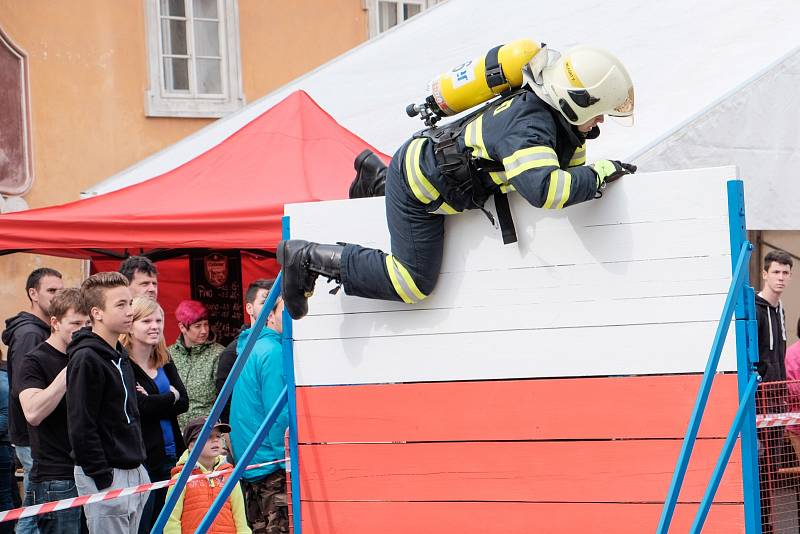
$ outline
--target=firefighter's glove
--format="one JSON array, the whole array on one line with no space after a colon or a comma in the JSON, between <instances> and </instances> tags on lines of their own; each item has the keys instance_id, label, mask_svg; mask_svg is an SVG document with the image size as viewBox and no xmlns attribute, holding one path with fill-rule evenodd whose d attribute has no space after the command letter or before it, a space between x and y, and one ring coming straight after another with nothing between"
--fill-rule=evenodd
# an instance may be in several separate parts
<instances>
[{"instance_id":1,"label":"firefighter's glove","mask_svg":"<svg viewBox=\"0 0 800 534\"><path fill-rule=\"evenodd\" d=\"M627 174L631 174L636 172L637 168L635 165L613 160L600 160L591 165L598 177L598 186L615 181Z\"/></svg>"}]
</instances>

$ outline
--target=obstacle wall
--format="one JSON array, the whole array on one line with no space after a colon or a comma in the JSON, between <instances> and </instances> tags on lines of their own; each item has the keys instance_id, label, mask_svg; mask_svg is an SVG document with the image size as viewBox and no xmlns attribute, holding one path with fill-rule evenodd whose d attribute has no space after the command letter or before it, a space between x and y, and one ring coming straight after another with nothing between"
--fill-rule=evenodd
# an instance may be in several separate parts
<instances>
[{"instance_id":1,"label":"obstacle wall","mask_svg":"<svg viewBox=\"0 0 800 534\"><path fill-rule=\"evenodd\" d=\"M516 195L510 198L520 243L507 246L479 211L448 218L443 271L434 294L417 306L328 294L330 286L320 279L307 318L294 323L303 533L315 533L504 532L595 532L640 533L655 530L731 278L726 181L736 177L735 167L633 175L610 186L602 199L554 212L532 208ZM292 237L324 242L348 241L389 250L382 198L286 206ZM687 532L737 405L735 374L718 375L676 512L672 532ZM703 532L744 533L740 457L735 451ZM722 356L719 371L735 371L735 342L731 333Z\"/></svg>"}]
</instances>

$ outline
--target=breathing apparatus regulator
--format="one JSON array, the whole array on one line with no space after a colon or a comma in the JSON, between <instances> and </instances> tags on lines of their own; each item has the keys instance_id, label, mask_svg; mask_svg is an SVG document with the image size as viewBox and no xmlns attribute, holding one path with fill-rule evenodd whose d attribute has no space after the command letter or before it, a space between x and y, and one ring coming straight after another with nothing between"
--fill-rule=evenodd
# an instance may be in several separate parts
<instances>
[{"instance_id":1,"label":"breathing apparatus regulator","mask_svg":"<svg viewBox=\"0 0 800 534\"><path fill-rule=\"evenodd\" d=\"M567 121L574 125L580 125L599 115L607 115L619 118L622 124L632 125L634 105L634 91L630 76L625 68L617 58L603 49L586 46L575 47L563 55L541 43L523 39L493 48L483 56L468 61L434 78L428 85L429 94L422 103L407 105L406 112L410 117L419 116L428 127L434 127L441 118L457 114L502 95L507 95L526 84L549 105L562 114Z\"/></svg>"}]
</instances>

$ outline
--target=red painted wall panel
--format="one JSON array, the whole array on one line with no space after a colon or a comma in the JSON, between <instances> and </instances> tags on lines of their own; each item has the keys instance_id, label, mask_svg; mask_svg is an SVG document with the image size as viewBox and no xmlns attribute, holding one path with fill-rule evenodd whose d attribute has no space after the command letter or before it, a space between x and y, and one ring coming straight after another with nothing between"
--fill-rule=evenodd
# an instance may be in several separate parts
<instances>
[{"instance_id":1,"label":"red painted wall panel","mask_svg":"<svg viewBox=\"0 0 800 534\"><path fill-rule=\"evenodd\" d=\"M642 533L655 530L701 379L696 375L487 381L298 388L298 401L304 532L318 533L497 532L583 533L588 532ZM673 523L674 532L688 531L737 407L736 376L718 375L715 382ZM734 533L744 532L740 456L737 448L726 471L704 532Z\"/></svg>"},{"instance_id":2,"label":"red painted wall panel","mask_svg":"<svg viewBox=\"0 0 800 534\"><path fill-rule=\"evenodd\" d=\"M449 502L392 502L316 502L302 504L303 534L481 534L492 533L515 534L640 534L655 532L662 506L654 504L623 504L601 503L592 504ZM730 534L745 533L742 505L713 505L702 534ZM670 532L688 533L698 505L678 504Z\"/></svg>"},{"instance_id":3,"label":"red painted wall panel","mask_svg":"<svg viewBox=\"0 0 800 534\"><path fill-rule=\"evenodd\" d=\"M302 443L347 442L563 439L660 438L683 438L701 379L698 375L676 375L608 378L558 379L396 384L297 388L300 439ZM717 375L699 437L724 437L734 416L738 402L735 375Z\"/></svg>"},{"instance_id":4,"label":"red painted wall panel","mask_svg":"<svg viewBox=\"0 0 800 534\"><path fill-rule=\"evenodd\" d=\"M386 501L511 501L544 502L660 502L665 498L681 445L680 440L619 440L613 441L503 442L449 442L441 443L306 445L300 449L302 499L319 501L373 500ZM715 439L697 441L680 498L681 502L700 502L723 442ZM739 454L735 452L716 496L718 502L742 502Z\"/></svg>"}]
</instances>

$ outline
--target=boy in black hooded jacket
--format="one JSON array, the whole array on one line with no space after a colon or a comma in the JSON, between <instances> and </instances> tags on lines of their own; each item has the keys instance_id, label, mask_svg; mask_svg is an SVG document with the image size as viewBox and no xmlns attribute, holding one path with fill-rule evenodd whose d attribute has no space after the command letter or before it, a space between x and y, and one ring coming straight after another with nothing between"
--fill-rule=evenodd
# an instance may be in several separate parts
<instances>
[{"instance_id":1,"label":"boy in black hooded jacket","mask_svg":"<svg viewBox=\"0 0 800 534\"><path fill-rule=\"evenodd\" d=\"M786 381L785 361L786 341L785 313L780 299L790 280L793 261L790 255L784 251L776 250L768 253L764 259L762 275L763 285L755 300L758 329L759 360L757 369L764 382Z\"/></svg>"},{"instance_id":2,"label":"boy in black hooded jacket","mask_svg":"<svg viewBox=\"0 0 800 534\"><path fill-rule=\"evenodd\" d=\"M143 464L146 457L142 437L133 370L125 350L118 341L119 335L129 332L133 315L131 304L132 300L127 279L118 272L106 272L92 275L81 286L85 309L92 322L92 328L78 330L67 349L69 360L67 371L67 403L69 419L69 437L75 459L75 479L79 494L84 495L110 489L124 488L150 482ZM90 533L136 533L148 495L147 492L84 506Z\"/></svg>"},{"instance_id":3,"label":"boy in black hooded jacket","mask_svg":"<svg viewBox=\"0 0 800 534\"><path fill-rule=\"evenodd\" d=\"M793 261L790 255L784 251L775 250L768 253L764 258L762 274L763 283L761 292L755 298L758 333L759 360L757 366L757 370L762 379L757 392L757 410L759 414L772 413L780 413L789 411L786 383L785 351L786 345L785 313L780 299L790 280ZM770 493L772 485L769 481L775 479L778 469L792 466L794 456L784 437L784 429L780 427L758 429L759 451L765 457L759 461L762 496L761 500L762 508L763 530L765 534L773 532L773 517L771 504L773 497Z\"/></svg>"}]
</instances>

